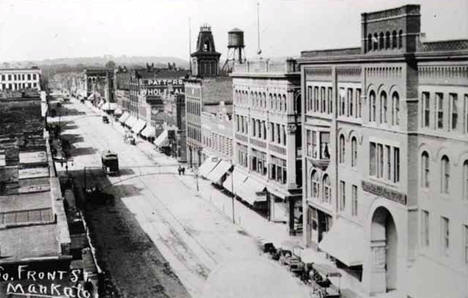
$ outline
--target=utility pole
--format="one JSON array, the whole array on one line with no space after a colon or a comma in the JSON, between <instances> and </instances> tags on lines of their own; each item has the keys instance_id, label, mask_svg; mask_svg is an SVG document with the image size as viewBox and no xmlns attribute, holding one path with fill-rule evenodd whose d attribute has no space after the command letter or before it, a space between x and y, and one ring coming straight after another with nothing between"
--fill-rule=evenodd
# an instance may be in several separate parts
<instances>
[{"instance_id":1,"label":"utility pole","mask_svg":"<svg viewBox=\"0 0 468 298\"><path fill-rule=\"evenodd\" d=\"M232 193L232 220L235 225L235 211L234 206L235 208L235 201L234 203L235 198L234 187L234 168L233 171L231 175L231 179ZM231 159L231 164L233 169L233 164Z\"/></svg>"},{"instance_id":2,"label":"utility pole","mask_svg":"<svg viewBox=\"0 0 468 298\"><path fill-rule=\"evenodd\" d=\"M84 175L83 179L84 185L84 189L86 189L86 165L84 168Z\"/></svg>"}]
</instances>

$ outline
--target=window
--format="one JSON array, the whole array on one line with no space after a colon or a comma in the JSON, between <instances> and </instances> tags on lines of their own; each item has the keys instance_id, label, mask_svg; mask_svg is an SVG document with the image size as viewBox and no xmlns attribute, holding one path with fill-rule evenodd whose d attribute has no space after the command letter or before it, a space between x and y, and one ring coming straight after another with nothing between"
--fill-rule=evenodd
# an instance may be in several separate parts
<instances>
[{"instance_id":1,"label":"window","mask_svg":"<svg viewBox=\"0 0 468 298\"><path fill-rule=\"evenodd\" d=\"M386 179L390 181L391 181L391 169L392 171L391 162L391 148L389 145L385 145L385 153L386 165L385 163L386 171Z\"/></svg>"},{"instance_id":2,"label":"window","mask_svg":"<svg viewBox=\"0 0 468 298\"><path fill-rule=\"evenodd\" d=\"M463 227L464 241L464 260L465 264L468 264L468 225L464 225Z\"/></svg>"},{"instance_id":3,"label":"window","mask_svg":"<svg viewBox=\"0 0 468 298\"><path fill-rule=\"evenodd\" d=\"M374 91L371 91L369 97L369 102L370 106L369 113L369 121L371 122L375 122L376 120L376 100Z\"/></svg>"},{"instance_id":4,"label":"window","mask_svg":"<svg viewBox=\"0 0 468 298\"><path fill-rule=\"evenodd\" d=\"M392 125L399 125L399 119L400 105L399 96L397 92L394 92L392 96Z\"/></svg>"},{"instance_id":5,"label":"window","mask_svg":"<svg viewBox=\"0 0 468 298\"><path fill-rule=\"evenodd\" d=\"M384 158L383 151L383 145L381 144L377 144L377 176L378 178L382 178L383 176L383 167L384 163L383 156Z\"/></svg>"},{"instance_id":6,"label":"window","mask_svg":"<svg viewBox=\"0 0 468 298\"><path fill-rule=\"evenodd\" d=\"M458 99L457 94L451 93L449 95L449 99L451 111L451 120L450 118L451 124L451 129L455 131L457 129L458 115Z\"/></svg>"},{"instance_id":7,"label":"window","mask_svg":"<svg viewBox=\"0 0 468 298\"><path fill-rule=\"evenodd\" d=\"M323 178L323 190L322 194L323 200L325 203L331 203L331 185L330 181L329 176L325 174Z\"/></svg>"},{"instance_id":8,"label":"window","mask_svg":"<svg viewBox=\"0 0 468 298\"><path fill-rule=\"evenodd\" d=\"M375 176L376 174L376 144L373 142L371 142L370 145L370 151L369 172L370 176Z\"/></svg>"},{"instance_id":9,"label":"window","mask_svg":"<svg viewBox=\"0 0 468 298\"><path fill-rule=\"evenodd\" d=\"M351 163L352 167L355 167L357 163L357 142L355 137L352 137L351 144Z\"/></svg>"},{"instance_id":10,"label":"window","mask_svg":"<svg viewBox=\"0 0 468 298\"><path fill-rule=\"evenodd\" d=\"M347 91L347 116L353 116L353 90L352 88L348 88Z\"/></svg>"},{"instance_id":11,"label":"window","mask_svg":"<svg viewBox=\"0 0 468 298\"><path fill-rule=\"evenodd\" d=\"M271 122L270 123L270 141L273 142L274 142L275 138L275 124Z\"/></svg>"},{"instance_id":12,"label":"window","mask_svg":"<svg viewBox=\"0 0 468 298\"><path fill-rule=\"evenodd\" d=\"M311 197L314 198L318 198L319 196L319 190L320 186L319 175L317 171L313 171L311 177Z\"/></svg>"},{"instance_id":13,"label":"window","mask_svg":"<svg viewBox=\"0 0 468 298\"><path fill-rule=\"evenodd\" d=\"M450 165L449 160L447 156L443 156L441 160L441 192L446 194L449 193L450 170Z\"/></svg>"},{"instance_id":14,"label":"window","mask_svg":"<svg viewBox=\"0 0 468 298\"><path fill-rule=\"evenodd\" d=\"M332 91L332 87L328 87L328 93L327 91L328 101L328 112L329 114L333 113L333 98L332 100L333 95Z\"/></svg>"},{"instance_id":15,"label":"window","mask_svg":"<svg viewBox=\"0 0 468 298\"><path fill-rule=\"evenodd\" d=\"M468 200L468 160L466 160L463 164L463 194L464 200Z\"/></svg>"},{"instance_id":16,"label":"window","mask_svg":"<svg viewBox=\"0 0 468 298\"><path fill-rule=\"evenodd\" d=\"M361 96L361 89L359 88L357 89L356 90L356 113L355 113L357 118L361 118L362 101Z\"/></svg>"},{"instance_id":17,"label":"window","mask_svg":"<svg viewBox=\"0 0 468 298\"><path fill-rule=\"evenodd\" d=\"M429 188L429 175L430 171L429 164L429 156L427 152L425 150L422 154L421 159L421 187L427 188L428 186Z\"/></svg>"},{"instance_id":18,"label":"window","mask_svg":"<svg viewBox=\"0 0 468 298\"><path fill-rule=\"evenodd\" d=\"M428 128L430 127L430 97L428 92L423 92L422 94L422 98L423 114L422 112L423 117L422 122L422 126Z\"/></svg>"},{"instance_id":19,"label":"window","mask_svg":"<svg viewBox=\"0 0 468 298\"><path fill-rule=\"evenodd\" d=\"M367 50L370 51L372 50L372 35L370 34L368 34L367 41Z\"/></svg>"},{"instance_id":20,"label":"window","mask_svg":"<svg viewBox=\"0 0 468 298\"><path fill-rule=\"evenodd\" d=\"M345 92L344 88L340 88L340 113L338 114L343 115L345 114Z\"/></svg>"},{"instance_id":21,"label":"window","mask_svg":"<svg viewBox=\"0 0 468 298\"><path fill-rule=\"evenodd\" d=\"M345 183L344 181L340 181L340 211L344 211L345 209L346 198L345 193Z\"/></svg>"},{"instance_id":22,"label":"window","mask_svg":"<svg viewBox=\"0 0 468 298\"><path fill-rule=\"evenodd\" d=\"M394 170L393 183L394 181L396 183L400 181L400 155L399 148L394 147L394 158L393 160Z\"/></svg>"},{"instance_id":23,"label":"window","mask_svg":"<svg viewBox=\"0 0 468 298\"><path fill-rule=\"evenodd\" d=\"M385 92L382 92L380 98L380 123L387 123L387 96Z\"/></svg>"},{"instance_id":24,"label":"window","mask_svg":"<svg viewBox=\"0 0 468 298\"><path fill-rule=\"evenodd\" d=\"M428 247L430 243L429 230L429 212L425 210L422 210L421 217L421 245L424 247Z\"/></svg>"},{"instance_id":25,"label":"window","mask_svg":"<svg viewBox=\"0 0 468 298\"><path fill-rule=\"evenodd\" d=\"M381 32L379 35L379 48L380 50L384 49L384 34Z\"/></svg>"},{"instance_id":26,"label":"window","mask_svg":"<svg viewBox=\"0 0 468 298\"><path fill-rule=\"evenodd\" d=\"M319 108L319 87L315 86L317 87L314 87L314 112L318 112Z\"/></svg>"},{"instance_id":27,"label":"window","mask_svg":"<svg viewBox=\"0 0 468 298\"><path fill-rule=\"evenodd\" d=\"M308 86L307 89L308 89L307 92L307 102L306 102L307 104L306 109L307 111L312 110L312 86ZM271 94L270 97L271 99Z\"/></svg>"},{"instance_id":28,"label":"window","mask_svg":"<svg viewBox=\"0 0 468 298\"><path fill-rule=\"evenodd\" d=\"M392 34L392 48L397 48L397 35L396 31L393 31Z\"/></svg>"},{"instance_id":29,"label":"window","mask_svg":"<svg viewBox=\"0 0 468 298\"><path fill-rule=\"evenodd\" d=\"M339 148L340 152L339 155L339 163L344 163L345 161L345 139L344 135L340 135L339 144Z\"/></svg>"},{"instance_id":30,"label":"window","mask_svg":"<svg viewBox=\"0 0 468 298\"><path fill-rule=\"evenodd\" d=\"M390 33L388 32L386 32L385 39L385 49L389 49L390 47Z\"/></svg>"},{"instance_id":31,"label":"window","mask_svg":"<svg viewBox=\"0 0 468 298\"><path fill-rule=\"evenodd\" d=\"M443 94L441 93L436 93L437 114L437 128L439 129L443 129L444 124L443 109Z\"/></svg>"},{"instance_id":32,"label":"window","mask_svg":"<svg viewBox=\"0 0 468 298\"><path fill-rule=\"evenodd\" d=\"M282 138L282 144L285 145L286 145L286 130L285 125L282 125L282 135L283 133Z\"/></svg>"},{"instance_id":33,"label":"window","mask_svg":"<svg viewBox=\"0 0 468 298\"><path fill-rule=\"evenodd\" d=\"M448 255L449 254L450 244L450 234L449 219L445 217L442 217L441 221L442 243L442 252L444 255Z\"/></svg>"},{"instance_id":34,"label":"window","mask_svg":"<svg viewBox=\"0 0 468 298\"><path fill-rule=\"evenodd\" d=\"M398 47L401 48L403 47L403 32L404 31L400 30L398 36Z\"/></svg>"},{"instance_id":35,"label":"window","mask_svg":"<svg viewBox=\"0 0 468 298\"><path fill-rule=\"evenodd\" d=\"M327 102L326 93L325 95L326 90L325 87L321 87L321 100L320 98L321 104L321 111L322 113L326 113L326 100Z\"/></svg>"},{"instance_id":36,"label":"window","mask_svg":"<svg viewBox=\"0 0 468 298\"><path fill-rule=\"evenodd\" d=\"M352 185L352 216L357 216L358 210L358 189L356 185Z\"/></svg>"},{"instance_id":37,"label":"window","mask_svg":"<svg viewBox=\"0 0 468 298\"><path fill-rule=\"evenodd\" d=\"M372 41L373 43L373 50L377 50L378 48L378 37L377 33L374 33Z\"/></svg>"}]
</instances>

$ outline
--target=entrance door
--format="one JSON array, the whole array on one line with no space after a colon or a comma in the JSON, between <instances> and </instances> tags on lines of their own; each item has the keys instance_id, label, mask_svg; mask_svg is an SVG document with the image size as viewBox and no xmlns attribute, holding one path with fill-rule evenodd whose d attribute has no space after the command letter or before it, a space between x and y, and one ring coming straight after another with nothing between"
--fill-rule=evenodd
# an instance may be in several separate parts
<instances>
[{"instance_id":1,"label":"entrance door","mask_svg":"<svg viewBox=\"0 0 468 298\"><path fill-rule=\"evenodd\" d=\"M396 226L390 213L386 208L380 207L374 212L371 229L371 248L373 259L371 278L371 293L375 294L387 292L396 289L397 279L397 239Z\"/></svg>"}]
</instances>

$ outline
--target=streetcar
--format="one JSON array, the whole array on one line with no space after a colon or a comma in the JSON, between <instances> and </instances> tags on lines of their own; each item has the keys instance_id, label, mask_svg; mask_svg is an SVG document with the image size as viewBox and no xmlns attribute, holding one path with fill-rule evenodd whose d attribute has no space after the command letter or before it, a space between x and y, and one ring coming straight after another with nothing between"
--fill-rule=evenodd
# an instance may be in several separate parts
<instances>
[{"instance_id":1,"label":"streetcar","mask_svg":"<svg viewBox=\"0 0 468 298\"><path fill-rule=\"evenodd\" d=\"M102 153L101 157L102 165L103 172L108 175L117 175L119 174L119 170L118 155L110 150L107 150Z\"/></svg>"}]
</instances>

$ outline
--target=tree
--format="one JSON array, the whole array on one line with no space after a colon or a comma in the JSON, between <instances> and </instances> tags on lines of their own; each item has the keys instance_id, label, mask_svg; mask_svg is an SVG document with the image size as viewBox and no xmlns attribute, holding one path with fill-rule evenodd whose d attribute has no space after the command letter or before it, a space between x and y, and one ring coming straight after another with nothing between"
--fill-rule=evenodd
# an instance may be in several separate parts
<instances>
[{"instance_id":1,"label":"tree","mask_svg":"<svg viewBox=\"0 0 468 298\"><path fill-rule=\"evenodd\" d=\"M116 65L116 63L114 61L110 60L106 63L105 67L109 69L115 69Z\"/></svg>"}]
</instances>

